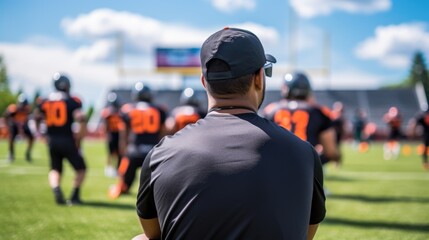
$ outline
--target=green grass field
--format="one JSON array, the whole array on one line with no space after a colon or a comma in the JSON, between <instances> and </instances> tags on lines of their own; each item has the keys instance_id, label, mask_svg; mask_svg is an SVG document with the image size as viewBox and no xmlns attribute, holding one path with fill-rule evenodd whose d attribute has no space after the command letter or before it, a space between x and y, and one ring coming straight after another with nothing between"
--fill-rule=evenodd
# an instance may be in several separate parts
<instances>
[{"instance_id":1,"label":"green grass field","mask_svg":"<svg viewBox=\"0 0 429 240\"><path fill-rule=\"evenodd\" d=\"M27 163L24 159L25 141L17 142L16 159L12 165L7 162L7 142L0 139L0 239L129 239L141 232L134 206L137 184L137 180L130 195L123 196L115 201L107 198L107 188L116 181L103 175L106 156L104 141L86 139L83 148L88 167L88 175L82 190L82 197L86 204L81 206L64 207L55 205L47 179L48 168L47 148L43 142L37 142L33 150L33 163ZM383 161L381 144L373 144L368 153L359 153L353 150L349 144L343 145L344 164L339 170L330 165L326 169L326 178L325 185L331 194L327 198L327 217L320 227L315 239L321 240L344 239L429 239L429 172L422 170L421 161L415 150L416 143L412 145L413 153L408 156L401 156L398 160ZM62 183L64 193L69 196L73 174L67 163Z\"/></svg>"}]
</instances>

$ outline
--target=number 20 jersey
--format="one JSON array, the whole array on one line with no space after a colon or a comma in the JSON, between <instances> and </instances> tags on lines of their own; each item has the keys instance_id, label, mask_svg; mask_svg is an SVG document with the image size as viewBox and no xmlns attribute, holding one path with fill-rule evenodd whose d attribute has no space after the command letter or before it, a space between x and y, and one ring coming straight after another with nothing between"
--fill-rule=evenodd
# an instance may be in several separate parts
<instances>
[{"instance_id":1,"label":"number 20 jersey","mask_svg":"<svg viewBox=\"0 0 429 240\"><path fill-rule=\"evenodd\" d=\"M121 115L129 130L129 142L136 145L145 144L149 144L156 145L160 139L161 131L166 119L166 112L161 107L145 102L139 102L126 104L121 108Z\"/></svg>"},{"instance_id":2,"label":"number 20 jersey","mask_svg":"<svg viewBox=\"0 0 429 240\"><path fill-rule=\"evenodd\" d=\"M82 103L80 99L76 97L73 97L63 92L52 92L47 99L42 100L39 107L44 116L47 129L47 134L50 136L62 136L73 137L72 124L74 120L73 112L78 109L82 108Z\"/></svg>"},{"instance_id":3,"label":"number 20 jersey","mask_svg":"<svg viewBox=\"0 0 429 240\"><path fill-rule=\"evenodd\" d=\"M273 121L282 127L290 131L299 137L315 146L319 143L319 134L332 126L332 121L329 116L329 114L318 105L310 104L304 101L293 101L281 100L270 104L263 110L263 115L268 119Z\"/></svg>"}]
</instances>

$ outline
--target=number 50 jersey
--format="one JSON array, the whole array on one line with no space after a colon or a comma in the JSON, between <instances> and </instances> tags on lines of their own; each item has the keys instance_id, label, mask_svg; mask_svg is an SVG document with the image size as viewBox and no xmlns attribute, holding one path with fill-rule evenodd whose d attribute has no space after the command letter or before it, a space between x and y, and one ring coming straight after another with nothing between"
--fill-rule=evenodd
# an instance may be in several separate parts
<instances>
[{"instance_id":1,"label":"number 50 jersey","mask_svg":"<svg viewBox=\"0 0 429 240\"><path fill-rule=\"evenodd\" d=\"M82 105L81 101L78 97L73 97L63 92L52 92L47 99L42 100L39 106L40 111L43 113L45 120L47 131L48 136L62 136L73 137L72 124L74 120L74 113L76 109L81 109Z\"/></svg>"},{"instance_id":2,"label":"number 50 jersey","mask_svg":"<svg viewBox=\"0 0 429 240\"><path fill-rule=\"evenodd\" d=\"M330 119L328 111L317 105L311 104L304 101L298 101L294 100L290 101L286 100L282 100L269 104L263 111L263 115L268 119L273 121L284 128L290 131L299 137L315 146L319 143L319 135L324 131L331 127L332 127L332 120Z\"/></svg>"}]
</instances>

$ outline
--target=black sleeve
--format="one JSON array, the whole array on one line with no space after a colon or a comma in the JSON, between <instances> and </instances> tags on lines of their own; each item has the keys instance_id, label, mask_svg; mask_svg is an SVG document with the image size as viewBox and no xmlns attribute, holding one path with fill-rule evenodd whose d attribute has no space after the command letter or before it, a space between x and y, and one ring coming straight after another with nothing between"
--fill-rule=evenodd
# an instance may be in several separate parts
<instances>
[{"instance_id":1,"label":"black sleeve","mask_svg":"<svg viewBox=\"0 0 429 240\"><path fill-rule=\"evenodd\" d=\"M326 212L325 202L326 200L323 187L323 171L321 161L318 156L317 152L313 149L314 161L314 178L312 206L311 209L310 224L317 224L319 223L325 218Z\"/></svg>"},{"instance_id":2,"label":"black sleeve","mask_svg":"<svg viewBox=\"0 0 429 240\"><path fill-rule=\"evenodd\" d=\"M333 127L333 122L326 114L325 115L321 109L318 109L318 114L320 115L321 123L322 123L320 129L321 133L322 132L332 127Z\"/></svg>"},{"instance_id":3,"label":"black sleeve","mask_svg":"<svg viewBox=\"0 0 429 240\"><path fill-rule=\"evenodd\" d=\"M150 159L152 154L151 150L146 157L143 163L140 175L140 183L137 196L137 204L136 202L137 215L141 218L145 219L149 219L156 218L157 216L152 186L151 185L151 176Z\"/></svg>"},{"instance_id":4,"label":"black sleeve","mask_svg":"<svg viewBox=\"0 0 429 240\"><path fill-rule=\"evenodd\" d=\"M160 115L160 119L162 124L164 124L166 120L167 116L167 112L160 108L159 107Z\"/></svg>"}]
</instances>

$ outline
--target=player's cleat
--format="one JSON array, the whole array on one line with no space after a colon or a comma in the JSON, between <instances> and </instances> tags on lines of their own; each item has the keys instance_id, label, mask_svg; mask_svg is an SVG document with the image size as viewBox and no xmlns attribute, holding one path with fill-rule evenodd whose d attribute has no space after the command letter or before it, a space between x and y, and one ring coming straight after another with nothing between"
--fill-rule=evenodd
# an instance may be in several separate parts
<instances>
[{"instance_id":1,"label":"player's cleat","mask_svg":"<svg viewBox=\"0 0 429 240\"><path fill-rule=\"evenodd\" d=\"M27 150L25 156L27 162L31 162L32 158L31 157L30 151Z\"/></svg>"},{"instance_id":2,"label":"player's cleat","mask_svg":"<svg viewBox=\"0 0 429 240\"><path fill-rule=\"evenodd\" d=\"M70 206L76 205L80 205L85 204L79 199L69 199L71 200L67 200L67 205Z\"/></svg>"},{"instance_id":3,"label":"player's cleat","mask_svg":"<svg viewBox=\"0 0 429 240\"><path fill-rule=\"evenodd\" d=\"M423 168L425 171L429 171L429 162L424 162L423 164Z\"/></svg>"},{"instance_id":4,"label":"player's cleat","mask_svg":"<svg viewBox=\"0 0 429 240\"><path fill-rule=\"evenodd\" d=\"M13 155L11 154L9 154L8 159L8 160L10 163L14 162L15 159Z\"/></svg>"},{"instance_id":5,"label":"player's cleat","mask_svg":"<svg viewBox=\"0 0 429 240\"><path fill-rule=\"evenodd\" d=\"M128 194L129 192L127 186L121 181L120 183L113 185L109 188L108 195L111 199L116 199L120 197L120 196L124 194Z\"/></svg>"},{"instance_id":6,"label":"player's cleat","mask_svg":"<svg viewBox=\"0 0 429 240\"><path fill-rule=\"evenodd\" d=\"M62 205L66 204L66 202L64 198L63 194L60 188L58 187L57 187L53 189L55 200L58 205Z\"/></svg>"},{"instance_id":7,"label":"player's cleat","mask_svg":"<svg viewBox=\"0 0 429 240\"><path fill-rule=\"evenodd\" d=\"M115 184L117 185L112 185L109 189L108 194L109 198L114 199L115 199L119 198L122 193L121 188L119 184Z\"/></svg>"}]
</instances>

